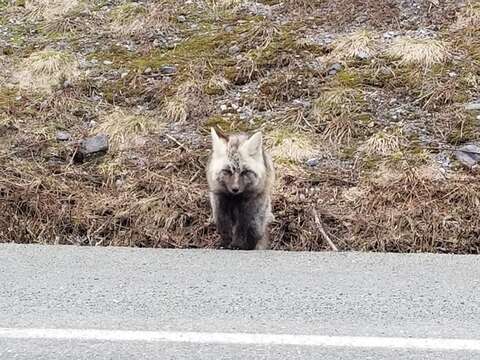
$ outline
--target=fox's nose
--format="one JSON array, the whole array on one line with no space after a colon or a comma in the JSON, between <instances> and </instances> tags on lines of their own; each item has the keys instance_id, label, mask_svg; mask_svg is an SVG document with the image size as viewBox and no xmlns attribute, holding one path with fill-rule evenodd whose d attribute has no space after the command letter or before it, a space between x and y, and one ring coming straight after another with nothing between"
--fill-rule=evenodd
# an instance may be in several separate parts
<instances>
[{"instance_id":1,"label":"fox's nose","mask_svg":"<svg viewBox=\"0 0 480 360\"><path fill-rule=\"evenodd\" d=\"M232 187L231 189L233 193L238 193L239 189L238 187Z\"/></svg>"}]
</instances>

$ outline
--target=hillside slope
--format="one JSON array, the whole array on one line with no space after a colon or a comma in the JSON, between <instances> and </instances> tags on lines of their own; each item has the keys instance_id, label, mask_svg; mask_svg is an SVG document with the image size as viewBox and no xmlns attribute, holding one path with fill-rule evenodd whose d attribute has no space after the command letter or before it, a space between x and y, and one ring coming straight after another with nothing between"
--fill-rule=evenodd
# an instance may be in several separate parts
<instances>
[{"instance_id":1,"label":"hillside slope","mask_svg":"<svg viewBox=\"0 0 480 360\"><path fill-rule=\"evenodd\" d=\"M283 1L201 0L128 1L0 0L0 241L155 247L214 247L217 239L213 226L208 223L209 210L204 168L209 150L208 128L215 125L228 132L262 129L266 143L275 159L278 175L274 203L273 249L320 250L328 247L319 232L312 209L318 212L320 224L340 249L411 252L422 251L468 253L480 253L480 176L475 166L465 166L456 159L459 155L476 158L475 152L454 153L457 148L480 141L478 103L480 99L480 3L476 1L416 0L287 0ZM109 150L91 155L82 140L103 134L108 136ZM94 145L105 146L103 136Z\"/></svg>"}]
</instances>

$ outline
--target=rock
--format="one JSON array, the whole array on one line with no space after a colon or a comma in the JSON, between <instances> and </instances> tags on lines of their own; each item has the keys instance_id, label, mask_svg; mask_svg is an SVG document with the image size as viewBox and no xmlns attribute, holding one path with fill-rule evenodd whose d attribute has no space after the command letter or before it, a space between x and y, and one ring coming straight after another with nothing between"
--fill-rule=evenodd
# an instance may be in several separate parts
<instances>
[{"instance_id":1,"label":"rock","mask_svg":"<svg viewBox=\"0 0 480 360\"><path fill-rule=\"evenodd\" d=\"M147 67L143 72L145 74L150 74L152 72L152 68L151 67Z\"/></svg>"},{"instance_id":2,"label":"rock","mask_svg":"<svg viewBox=\"0 0 480 360\"><path fill-rule=\"evenodd\" d=\"M474 103L470 103L465 105L465 109L468 110L480 110L480 102L476 102Z\"/></svg>"},{"instance_id":3,"label":"rock","mask_svg":"<svg viewBox=\"0 0 480 360\"><path fill-rule=\"evenodd\" d=\"M177 16L177 21L182 23L186 21L186 17L182 15L178 15L180 16Z\"/></svg>"},{"instance_id":4,"label":"rock","mask_svg":"<svg viewBox=\"0 0 480 360\"><path fill-rule=\"evenodd\" d=\"M177 68L175 66L171 66L167 65L166 66L162 66L159 70L161 74L166 75L171 75L177 72Z\"/></svg>"},{"instance_id":5,"label":"rock","mask_svg":"<svg viewBox=\"0 0 480 360\"><path fill-rule=\"evenodd\" d=\"M102 64L107 65L111 65L114 63L111 61L106 60L102 62L104 63Z\"/></svg>"},{"instance_id":6,"label":"rock","mask_svg":"<svg viewBox=\"0 0 480 360\"><path fill-rule=\"evenodd\" d=\"M342 69L342 65L339 63L334 63L330 68L331 70L335 70L338 71Z\"/></svg>"},{"instance_id":7,"label":"rock","mask_svg":"<svg viewBox=\"0 0 480 360\"><path fill-rule=\"evenodd\" d=\"M461 147L454 152L454 154L458 161L464 165L470 168L475 167L473 166L477 165L480 160L480 147L476 145L472 144L468 144Z\"/></svg>"},{"instance_id":8,"label":"rock","mask_svg":"<svg viewBox=\"0 0 480 360\"><path fill-rule=\"evenodd\" d=\"M57 131L56 136L56 140L59 141L68 141L72 139L71 135L68 132L64 131Z\"/></svg>"},{"instance_id":9,"label":"rock","mask_svg":"<svg viewBox=\"0 0 480 360\"><path fill-rule=\"evenodd\" d=\"M311 158L306 161L306 164L311 167L314 167L318 165L319 164L319 160L316 158Z\"/></svg>"},{"instance_id":10,"label":"rock","mask_svg":"<svg viewBox=\"0 0 480 360\"><path fill-rule=\"evenodd\" d=\"M78 151L82 156L86 156L97 153L103 153L107 151L109 147L108 138L106 134L98 134L98 135L91 137L85 139L81 141Z\"/></svg>"},{"instance_id":11,"label":"rock","mask_svg":"<svg viewBox=\"0 0 480 360\"><path fill-rule=\"evenodd\" d=\"M339 71L342 69L342 65L339 63L335 63L329 67L328 72L329 75L334 75Z\"/></svg>"},{"instance_id":12,"label":"rock","mask_svg":"<svg viewBox=\"0 0 480 360\"><path fill-rule=\"evenodd\" d=\"M232 55L236 54L240 52L240 47L238 45L234 45L228 49L228 53L231 55Z\"/></svg>"},{"instance_id":13,"label":"rock","mask_svg":"<svg viewBox=\"0 0 480 360\"><path fill-rule=\"evenodd\" d=\"M366 52L362 50L357 54L357 57L362 60L368 60L370 57L370 55Z\"/></svg>"}]
</instances>

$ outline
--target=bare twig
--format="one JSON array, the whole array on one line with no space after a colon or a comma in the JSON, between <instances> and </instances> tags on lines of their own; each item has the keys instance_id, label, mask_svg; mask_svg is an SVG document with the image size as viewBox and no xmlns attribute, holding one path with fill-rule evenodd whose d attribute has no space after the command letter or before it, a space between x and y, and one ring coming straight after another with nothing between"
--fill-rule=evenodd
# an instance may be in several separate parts
<instances>
[{"instance_id":1,"label":"bare twig","mask_svg":"<svg viewBox=\"0 0 480 360\"><path fill-rule=\"evenodd\" d=\"M323 237L327 242L332 250L333 251L338 251L338 249L327 234L324 229L321 221L315 208L313 208L312 211L316 225L317 225L318 229Z\"/></svg>"}]
</instances>

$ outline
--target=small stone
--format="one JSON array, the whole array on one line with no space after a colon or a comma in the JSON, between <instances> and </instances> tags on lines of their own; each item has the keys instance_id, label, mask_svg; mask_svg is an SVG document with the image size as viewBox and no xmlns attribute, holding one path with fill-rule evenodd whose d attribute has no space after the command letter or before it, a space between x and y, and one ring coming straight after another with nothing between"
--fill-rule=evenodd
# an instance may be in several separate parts
<instances>
[{"instance_id":1,"label":"small stone","mask_svg":"<svg viewBox=\"0 0 480 360\"><path fill-rule=\"evenodd\" d=\"M357 54L357 57L362 60L366 60L370 58L370 55L366 52L362 50Z\"/></svg>"},{"instance_id":2,"label":"small stone","mask_svg":"<svg viewBox=\"0 0 480 360\"><path fill-rule=\"evenodd\" d=\"M148 67L144 70L144 74L150 74L152 72L152 68L150 67Z\"/></svg>"},{"instance_id":3,"label":"small stone","mask_svg":"<svg viewBox=\"0 0 480 360\"><path fill-rule=\"evenodd\" d=\"M68 141L72 139L71 135L68 132L64 131L60 131L62 130L58 131L57 130L56 137L57 141Z\"/></svg>"},{"instance_id":4,"label":"small stone","mask_svg":"<svg viewBox=\"0 0 480 360\"><path fill-rule=\"evenodd\" d=\"M85 139L80 143L80 147L79 152L84 155L88 155L101 152L106 152L109 146L107 134L98 134L98 135Z\"/></svg>"},{"instance_id":5,"label":"small stone","mask_svg":"<svg viewBox=\"0 0 480 360\"><path fill-rule=\"evenodd\" d=\"M186 17L182 15L178 15L180 16L177 16L177 21L182 23L186 21Z\"/></svg>"},{"instance_id":6,"label":"small stone","mask_svg":"<svg viewBox=\"0 0 480 360\"><path fill-rule=\"evenodd\" d=\"M479 115L475 118L478 120L480 120L480 115Z\"/></svg>"},{"instance_id":7,"label":"small stone","mask_svg":"<svg viewBox=\"0 0 480 360\"><path fill-rule=\"evenodd\" d=\"M480 160L480 147L476 145L472 144L468 144L461 147L454 152L455 156L459 162L466 166L470 168L472 168L476 165L477 165Z\"/></svg>"},{"instance_id":8,"label":"small stone","mask_svg":"<svg viewBox=\"0 0 480 360\"><path fill-rule=\"evenodd\" d=\"M457 73L452 71L451 73L450 71L448 75L452 78L456 77L457 75Z\"/></svg>"},{"instance_id":9,"label":"small stone","mask_svg":"<svg viewBox=\"0 0 480 360\"><path fill-rule=\"evenodd\" d=\"M319 160L316 158L311 158L306 161L306 164L311 167L314 167L318 165L319 164Z\"/></svg>"},{"instance_id":10,"label":"small stone","mask_svg":"<svg viewBox=\"0 0 480 360\"><path fill-rule=\"evenodd\" d=\"M162 66L159 70L161 74L166 75L171 75L177 72L177 68L175 66L171 66L167 65L166 66Z\"/></svg>"},{"instance_id":11,"label":"small stone","mask_svg":"<svg viewBox=\"0 0 480 360\"><path fill-rule=\"evenodd\" d=\"M333 70L334 70L338 71L342 69L342 65L339 63L333 63L335 64L331 65L330 69Z\"/></svg>"},{"instance_id":12,"label":"small stone","mask_svg":"<svg viewBox=\"0 0 480 360\"><path fill-rule=\"evenodd\" d=\"M470 103L465 105L465 109L468 110L480 110L480 102L476 102L474 103Z\"/></svg>"},{"instance_id":13,"label":"small stone","mask_svg":"<svg viewBox=\"0 0 480 360\"><path fill-rule=\"evenodd\" d=\"M234 45L228 49L228 53L231 55L232 55L236 54L240 52L240 47L238 45Z\"/></svg>"},{"instance_id":14,"label":"small stone","mask_svg":"<svg viewBox=\"0 0 480 360\"><path fill-rule=\"evenodd\" d=\"M228 108L227 105L223 104L220 106L220 110L223 112L227 111Z\"/></svg>"},{"instance_id":15,"label":"small stone","mask_svg":"<svg viewBox=\"0 0 480 360\"><path fill-rule=\"evenodd\" d=\"M342 65L340 63L336 63L332 65L331 65L328 70L328 74L330 75L334 75L339 71L342 69Z\"/></svg>"},{"instance_id":16,"label":"small stone","mask_svg":"<svg viewBox=\"0 0 480 360\"><path fill-rule=\"evenodd\" d=\"M104 63L102 64L107 65L111 65L114 63L111 61L106 60L102 62Z\"/></svg>"},{"instance_id":17,"label":"small stone","mask_svg":"<svg viewBox=\"0 0 480 360\"><path fill-rule=\"evenodd\" d=\"M121 74L121 79L124 79L127 75L128 77L129 72L124 72L122 73Z\"/></svg>"}]
</instances>

